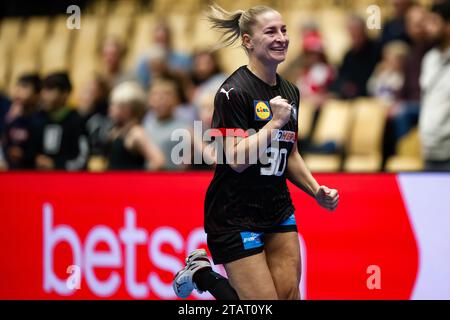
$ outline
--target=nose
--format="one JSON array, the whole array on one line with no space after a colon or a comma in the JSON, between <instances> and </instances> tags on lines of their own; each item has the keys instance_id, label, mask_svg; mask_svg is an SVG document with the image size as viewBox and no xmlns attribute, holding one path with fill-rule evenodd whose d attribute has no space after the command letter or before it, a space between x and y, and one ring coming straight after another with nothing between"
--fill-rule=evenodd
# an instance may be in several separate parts
<instances>
[{"instance_id":1,"label":"nose","mask_svg":"<svg viewBox=\"0 0 450 320\"><path fill-rule=\"evenodd\" d=\"M287 35L288 34L283 33L280 29L277 33L276 41L278 42L285 43L289 41L289 39Z\"/></svg>"}]
</instances>

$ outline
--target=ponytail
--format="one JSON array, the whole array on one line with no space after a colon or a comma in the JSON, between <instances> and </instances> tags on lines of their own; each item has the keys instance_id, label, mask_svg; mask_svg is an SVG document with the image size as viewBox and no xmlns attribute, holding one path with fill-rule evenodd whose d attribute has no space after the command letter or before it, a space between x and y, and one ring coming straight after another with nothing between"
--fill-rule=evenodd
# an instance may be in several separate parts
<instances>
[{"instance_id":1,"label":"ponytail","mask_svg":"<svg viewBox=\"0 0 450 320\"><path fill-rule=\"evenodd\" d=\"M214 49L218 49L224 47L231 46L240 38L241 34L241 30L239 21L244 13L244 10L237 10L233 12L229 12L222 8L216 4L210 5L210 11L207 16L208 21L211 23L212 29L216 29L222 33L219 45Z\"/></svg>"},{"instance_id":2,"label":"ponytail","mask_svg":"<svg viewBox=\"0 0 450 320\"><path fill-rule=\"evenodd\" d=\"M266 6L254 6L247 11L241 10L237 10L232 12L228 12L217 4L210 5L210 10L206 17L211 24L212 29L216 29L222 33L219 44L214 47L214 49L219 49L225 47L231 46L245 33L252 34L251 27L256 23L256 19L258 15L267 11L271 11L275 10Z\"/></svg>"}]
</instances>

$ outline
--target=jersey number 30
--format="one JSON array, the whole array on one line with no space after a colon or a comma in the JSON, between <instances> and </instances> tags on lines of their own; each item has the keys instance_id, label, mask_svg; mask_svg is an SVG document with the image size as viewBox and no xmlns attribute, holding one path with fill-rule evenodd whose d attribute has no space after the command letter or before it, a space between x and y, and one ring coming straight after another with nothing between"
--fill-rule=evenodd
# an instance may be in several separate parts
<instances>
[{"instance_id":1,"label":"jersey number 30","mask_svg":"<svg viewBox=\"0 0 450 320\"><path fill-rule=\"evenodd\" d=\"M260 175L274 175L279 176L283 175L286 167L287 159L287 149L284 148L280 149L272 147L267 148L268 162L268 166L260 168Z\"/></svg>"}]
</instances>

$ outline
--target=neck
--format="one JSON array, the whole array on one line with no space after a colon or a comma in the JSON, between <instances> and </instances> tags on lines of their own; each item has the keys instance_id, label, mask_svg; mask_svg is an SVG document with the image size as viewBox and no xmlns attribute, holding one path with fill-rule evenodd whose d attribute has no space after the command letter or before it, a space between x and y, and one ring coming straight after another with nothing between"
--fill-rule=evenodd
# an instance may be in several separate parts
<instances>
[{"instance_id":1,"label":"neck","mask_svg":"<svg viewBox=\"0 0 450 320\"><path fill-rule=\"evenodd\" d=\"M115 124L115 128L119 134L122 134L128 132L128 130L136 124L139 123L134 119L129 119L131 120L126 120L122 122L119 122Z\"/></svg>"},{"instance_id":2,"label":"neck","mask_svg":"<svg viewBox=\"0 0 450 320\"><path fill-rule=\"evenodd\" d=\"M450 38L447 38L439 47L439 48L441 52L445 52L450 46Z\"/></svg>"},{"instance_id":3,"label":"neck","mask_svg":"<svg viewBox=\"0 0 450 320\"><path fill-rule=\"evenodd\" d=\"M160 115L156 117L158 121L165 121L169 120L173 118L173 114L168 114L164 115Z\"/></svg>"},{"instance_id":4,"label":"neck","mask_svg":"<svg viewBox=\"0 0 450 320\"><path fill-rule=\"evenodd\" d=\"M106 67L107 72L110 74L114 75L120 72L120 65L118 64L114 64L116 65L110 65Z\"/></svg>"},{"instance_id":5,"label":"neck","mask_svg":"<svg viewBox=\"0 0 450 320\"><path fill-rule=\"evenodd\" d=\"M276 76L277 64L265 64L263 63L259 60L251 57L248 65L248 69L258 77L266 83L272 86L277 84L276 83Z\"/></svg>"},{"instance_id":6,"label":"neck","mask_svg":"<svg viewBox=\"0 0 450 320\"><path fill-rule=\"evenodd\" d=\"M62 106L50 111L49 114L50 116L53 120L54 121L58 122L65 118L65 117L70 110L69 108L63 105L64 106Z\"/></svg>"}]
</instances>

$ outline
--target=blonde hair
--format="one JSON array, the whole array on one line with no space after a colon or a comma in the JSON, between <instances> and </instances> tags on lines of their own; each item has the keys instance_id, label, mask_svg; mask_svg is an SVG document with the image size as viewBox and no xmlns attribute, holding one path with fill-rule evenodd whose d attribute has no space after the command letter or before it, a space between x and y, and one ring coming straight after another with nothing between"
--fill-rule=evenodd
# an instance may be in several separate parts
<instances>
[{"instance_id":1,"label":"blonde hair","mask_svg":"<svg viewBox=\"0 0 450 320\"><path fill-rule=\"evenodd\" d=\"M141 120L145 113L147 100L145 92L139 84L133 81L126 81L114 87L111 93L110 102L116 104L123 104L130 105L132 109L133 115L136 119Z\"/></svg>"},{"instance_id":2,"label":"blonde hair","mask_svg":"<svg viewBox=\"0 0 450 320\"><path fill-rule=\"evenodd\" d=\"M247 10L238 10L231 12L229 12L216 4L209 6L210 10L207 14L207 19L211 24L213 29L219 30L222 34L219 44L214 47L214 50L226 47L231 46L244 34L252 35L252 28L257 22L257 17L261 14L270 11L277 11L267 6L261 5L254 6Z\"/></svg>"},{"instance_id":3,"label":"blonde hair","mask_svg":"<svg viewBox=\"0 0 450 320\"><path fill-rule=\"evenodd\" d=\"M410 48L407 43L403 42L405 41L395 40L397 41L392 41L385 45L385 46L383 50L383 55L385 56L392 55L396 57L402 58L406 57L410 50Z\"/></svg>"}]
</instances>

